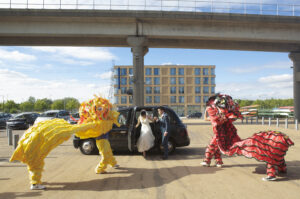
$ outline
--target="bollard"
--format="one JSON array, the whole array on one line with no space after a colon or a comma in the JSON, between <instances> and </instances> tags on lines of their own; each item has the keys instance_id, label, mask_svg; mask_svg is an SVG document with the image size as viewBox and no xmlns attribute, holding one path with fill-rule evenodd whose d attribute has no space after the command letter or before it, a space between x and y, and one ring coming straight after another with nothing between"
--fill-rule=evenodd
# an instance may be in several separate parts
<instances>
[{"instance_id":1,"label":"bollard","mask_svg":"<svg viewBox=\"0 0 300 199\"><path fill-rule=\"evenodd\" d=\"M246 124L248 124L248 117L246 117Z\"/></svg>"},{"instance_id":2,"label":"bollard","mask_svg":"<svg viewBox=\"0 0 300 199\"><path fill-rule=\"evenodd\" d=\"M269 126L271 126L271 118L269 116Z\"/></svg>"},{"instance_id":3,"label":"bollard","mask_svg":"<svg viewBox=\"0 0 300 199\"><path fill-rule=\"evenodd\" d=\"M264 117L262 117L262 125L264 125Z\"/></svg>"},{"instance_id":4,"label":"bollard","mask_svg":"<svg viewBox=\"0 0 300 199\"><path fill-rule=\"evenodd\" d=\"M295 122L295 128L298 132L298 119L296 119Z\"/></svg>"},{"instance_id":5,"label":"bollard","mask_svg":"<svg viewBox=\"0 0 300 199\"><path fill-rule=\"evenodd\" d=\"M8 138L9 133L9 129L7 125L6 130L6 135Z\"/></svg>"},{"instance_id":6,"label":"bollard","mask_svg":"<svg viewBox=\"0 0 300 199\"><path fill-rule=\"evenodd\" d=\"M288 118L286 118L285 121L285 127L287 130L288 126Z\"/></svg>"},{"instance_id":7,"label":"bollard","mask_svg":"<svg viewBox=\"0 0 300 199\"><path fill-rule=\"evenodd\" d=\"M14 149L16 149L18 145L19 138L19 134L15 134L17 135L14 135L13 143Z\"/></svg>"},{"instance_id":8,"label":"bollard","mask_svg":"<svg viewBox=\"0 0 300 199\"><path fill-rule=\"evenodd\" d=\"M244 117L243 119L241 119L243 125L244 121Z\"/></svg>"},{"instance_id":9,"label":"bollard","mask_svg":"<svg viewBox=\"0 0 300 199\"><path fill-rule=\"evenodd\" d=\"M258 124L258 117L256 117L256 124Z\"/></svg>"},{"instance_id":10,"label":"bollard","mask_svg":"<svg viewBox=\"0 0 300 199\"><path fill-rule=\"evenodd\" d=\"M10 145L11 147L12 143L12 129L9 129L8 134L8 145Z\"/></svg>"},{"instance_id":11,"label":"bollard","mask_svg":"<svg viewBox=\"0 0 300 199\"><path fill-rule=\"evenodd\" d=\"M253 118L251 116L250 120L250 124L253 124Z\"/></svg>"},{"instance_id":12,"label":"bollard","mask_svg":"<svg viewBox=\"0 0 300 199\"><path fill-rule=\"evenodd\" d=\"M279 118L276 118L276 126L279 127Z\"/></svg>"}]
</instances>

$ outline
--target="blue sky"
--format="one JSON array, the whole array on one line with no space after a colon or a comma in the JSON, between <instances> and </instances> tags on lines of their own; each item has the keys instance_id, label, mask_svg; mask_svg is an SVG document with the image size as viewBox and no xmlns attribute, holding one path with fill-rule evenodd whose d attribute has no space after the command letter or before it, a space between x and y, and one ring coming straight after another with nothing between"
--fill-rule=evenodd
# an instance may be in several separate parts
<instances>
[{"instance_id":1,"label":"blue sky","mask_svg":"<svg viewBox=\"0 0 300 199\"><path fill-rule=\"evenodd\" d=\"M56 99L67 97L74 97L82 101L90 98L95 94L100 94L107 97L111 83L110 79L111 75L112 60L118 65L128 65L132 64L132 55L129 48L106 48L72 47L8 47L2 46L0 50L0 99L11 99L19 102L27 100L29 96L33 96L37 98L46 98ZM229 94L235 98L246 99L289 98L293 98L292 85L292 63L288 57L288 53L251 52L243 51L207 50L179 49L156 49L150 48L145 57L145 65L165 65L169 64L190 65L216 65L216 91Z\"/></svg>"}]
</instances>

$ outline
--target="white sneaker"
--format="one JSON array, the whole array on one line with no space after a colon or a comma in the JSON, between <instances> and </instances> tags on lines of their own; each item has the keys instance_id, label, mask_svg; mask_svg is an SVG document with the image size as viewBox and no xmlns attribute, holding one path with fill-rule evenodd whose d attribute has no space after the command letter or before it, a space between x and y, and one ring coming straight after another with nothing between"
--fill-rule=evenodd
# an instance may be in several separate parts
<instances>
[{"instance_id":1,"label":"white sneaker","mask_svg":"<svg viewBox=\"0 0 300 199\"><path fill-rule=\"evenodd\" d=\"M203 166L206 167L210 167L210 163L209 165L208 163L203 161L204 162L199 163Z\"/></svg>"},{"instance_id":2,"label":"white sneaker","mask_svg":"<svg viewBox=\"0 0 300 199\"><path fill-rule=\"evenodd\" d=\"M216 164L216 167L221 168L222 168L222 164Z\"/></svg>"},{"instance_id":3,"label":"white sneaker","mask_svg":"<svg viewBox=\"0 0 300 199\"><path fill-rule=\"evenodd\" d=\"M121 166L117 164L112 167L116 169L120 167Z\"/></svg>"},{"instance_id":4,"label":"white sneaker","mask_svg":"<svg viewBox=\"0 0 300 199\"><path fill-rule=\"evenodd\" d=\"M276 181L276 177L268 176L261 179L264 181Z\"/></svg>"},{"instance_id":5,"label":"white sneaker","mask_svg":"<svg viewBox=\"0 0 300 199\"><path fill-rule=\"evenodd\" d=\"M40 184L32 184L30 188L32 190L42 190L46 189L46 187Z\"/></svg>"}]
</instances>

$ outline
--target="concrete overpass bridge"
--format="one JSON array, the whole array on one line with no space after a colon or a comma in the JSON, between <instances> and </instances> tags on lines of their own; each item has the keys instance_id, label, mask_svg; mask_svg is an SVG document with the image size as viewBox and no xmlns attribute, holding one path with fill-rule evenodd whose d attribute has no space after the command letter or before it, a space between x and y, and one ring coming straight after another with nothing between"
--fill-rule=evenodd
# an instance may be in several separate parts
<instances>
[{"instance_id":1,"label":"concrete overpass bridge","mask_svg":"<svg viewBox=\"0 0 300 199\"><path fill-rule=\"evenodd\" d=\"M144 88L144 64L144 55L148 52L148 48L182 48L236 50L282 52L290 52L289 57L293 61L294 79L294 92L295 114L298 119L300 119L300 17L292 16L279 16L208 13L178 12L154 11L106 10L55 10L23 9L0 9L0 45L35 46L88 46L131 47L133 55L134 75L134 93L142 93L134 95L133 103L141 106L144 102L143 90Z\"/></svg>"}]
</instances>

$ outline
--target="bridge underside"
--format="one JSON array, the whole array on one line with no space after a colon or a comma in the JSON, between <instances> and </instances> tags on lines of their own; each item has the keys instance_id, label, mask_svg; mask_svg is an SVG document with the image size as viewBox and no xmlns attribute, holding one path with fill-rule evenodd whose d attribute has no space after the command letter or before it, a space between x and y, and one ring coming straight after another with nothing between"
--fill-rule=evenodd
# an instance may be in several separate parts
<instances>
[{"instance_id":1,"label":"bridge underside","mask_svg":"<svg viewBox=\"0 0 300 199\"><path fill-rule=\"evenodd\" d=\"M175 48L198 49L206 49L229 50L257 51L278 52L287 52L298 51L300 48L300 44L290 43L283 42L283 43L276 42L252 41L232 41L234 40L227 41L221 40L199 39L177 38L151 38L147 37L147 47L152 48ZM0 36L0 45L5 46L84 46L119 47L130 47L127 41L127 37L105 37L67 36L63 37L59 36Z\"/></svg>"}]
</instances>

